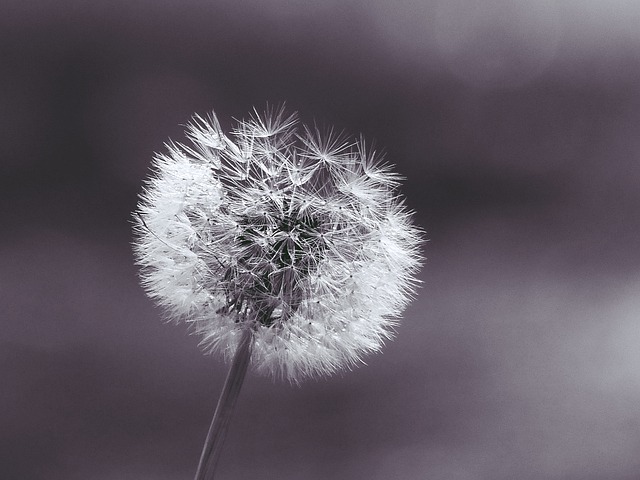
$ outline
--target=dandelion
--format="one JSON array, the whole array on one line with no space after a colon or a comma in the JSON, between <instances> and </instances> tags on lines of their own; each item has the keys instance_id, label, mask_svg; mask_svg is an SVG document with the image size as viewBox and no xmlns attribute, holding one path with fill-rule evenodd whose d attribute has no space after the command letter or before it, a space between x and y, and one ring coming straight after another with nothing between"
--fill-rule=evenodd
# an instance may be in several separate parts
<instances>
[{"instance_id":1,"label":"dandelion","mask_svg":"<svg viewBox=\"0 0 640 480\"><path fill-rule=\"evenodd\" d=\"M417 284L416 274L420 264L421 235L397 191L400 179L362 139L351 140L330 130L300 126L295 114L287 115L281 107L239 122L229 137L223 133L216 116L195 116L187 131L189 145L168 143L166 153L155 156L155 170L147 184L136 214L134 248L146 291L172 318L191 323L206 351L223 355L232 365L210 431L196 479L212 475L230 412L249 364L257 372L298 383L305 378L330 374L361 362L365 355L379 350L392 333Z\"/></svg>"}]
</instances>

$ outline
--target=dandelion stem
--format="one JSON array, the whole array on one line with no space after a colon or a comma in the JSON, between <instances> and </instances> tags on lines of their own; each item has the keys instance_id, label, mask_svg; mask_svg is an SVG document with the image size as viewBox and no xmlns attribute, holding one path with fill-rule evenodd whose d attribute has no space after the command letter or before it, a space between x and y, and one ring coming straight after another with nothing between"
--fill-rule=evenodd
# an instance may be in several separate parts
<instances>
[{"instance_id":1,"label":"dandelion stem","mask_svg":"<svg viewBox=\"0 0 640 480\"><path fill-rule=\"evenodd\" d=\"M253 342L253 336L251 328L246 328L243 332L229 371L212 420L205 442L195 477L195 480L213 480L216 466L218 462L235 403L237 399L250 361Z\"/></svg>"}]
</instances>

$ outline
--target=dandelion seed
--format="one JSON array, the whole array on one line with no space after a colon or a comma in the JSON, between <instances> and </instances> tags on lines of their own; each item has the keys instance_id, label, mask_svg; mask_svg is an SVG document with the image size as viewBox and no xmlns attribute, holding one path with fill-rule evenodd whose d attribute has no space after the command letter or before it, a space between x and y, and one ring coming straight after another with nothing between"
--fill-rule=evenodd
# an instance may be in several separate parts
<instances>
[{"instance_id":1,"label":"dandelion seed","mask_svg":"<svg viewBox=\"0 0 640 480\"><path fill-rule=\"evenodd\" d=\"M257 372L298 382L307 377L326 375L361 362L364 356L381 348L384 341L392 337L394 327L415 291L421 258L419 251L421 236L396 190L400 178L360 139L351 141L329 129L324 136L318 128L298 127L297 117L279 108L238 123L230 136L224 134L215 115L195 118L186 131L191 145L169 143L166 154L156 155L153 174L147 184L136 213L134 248L144 288L166 311L168 317L189 322L201 337L204 349L234 360L231 370L241 377L229 380L236 393L249 362ZM211 444L203 454L200 471L211 467Z\"/></svg>"}]
</instances>

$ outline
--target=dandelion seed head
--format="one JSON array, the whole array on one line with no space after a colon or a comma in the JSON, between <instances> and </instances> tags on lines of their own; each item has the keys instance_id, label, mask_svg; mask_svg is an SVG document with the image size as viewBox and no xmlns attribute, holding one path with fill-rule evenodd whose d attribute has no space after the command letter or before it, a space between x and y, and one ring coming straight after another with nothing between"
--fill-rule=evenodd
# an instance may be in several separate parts
<instances>
[{"instance_id":1,"label":"dandelion seed head","mask_svg":"<svg viewBox=\"0 0 640 480\"><path fill-rule=\"evenodd\" d=\"M297 118L280 107L238 122L230 137L224 134L214 114L204 118L196 115L187 129L188 145L169 143L166 152L155 157L152 171L136 212L134 249L146 292L165 310L168 317L188 322L201 337L206 351L222 353L227 359L233 355L243 329L253 329L252 365L258 372L294 381L329 373L358 364L367 353L378 351L393 334L394 328L415 291L417 271L421 263L421 234L396 191L400 178L361 140L351 141L331 130L323 134L318 128L299 127Z\"/></svg>"}]
</instances>

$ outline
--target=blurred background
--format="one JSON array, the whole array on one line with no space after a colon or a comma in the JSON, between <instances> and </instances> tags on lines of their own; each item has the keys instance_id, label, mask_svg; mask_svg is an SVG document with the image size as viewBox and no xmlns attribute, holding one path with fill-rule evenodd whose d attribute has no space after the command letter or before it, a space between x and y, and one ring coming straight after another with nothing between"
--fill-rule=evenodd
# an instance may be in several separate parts
<instances>
[{"instance_id":1,"label":"blurred background","mask_svg":"<svg viewBox=\"0 0 640 480\"><path fill-rule=\"evenodd\" d=\"M167 324L139 286L131 249L131 216L153 155L170 138L179 140L192 114L216 111L227 130L253 108L284 101L306 121L318 121L376 141L406 178L402 191L428 237L422 288L392 342L358 369L297 387L248 374L219 467L219 479L520 480L627 480L640 478L640 74L640 2L625 0L325 0L163 0L31 1L5 0L0 9L0 477L11 480L176 480L193 478L206 431L228 367L202 354L184 326Z\"/></svg>"}]
</instances>

